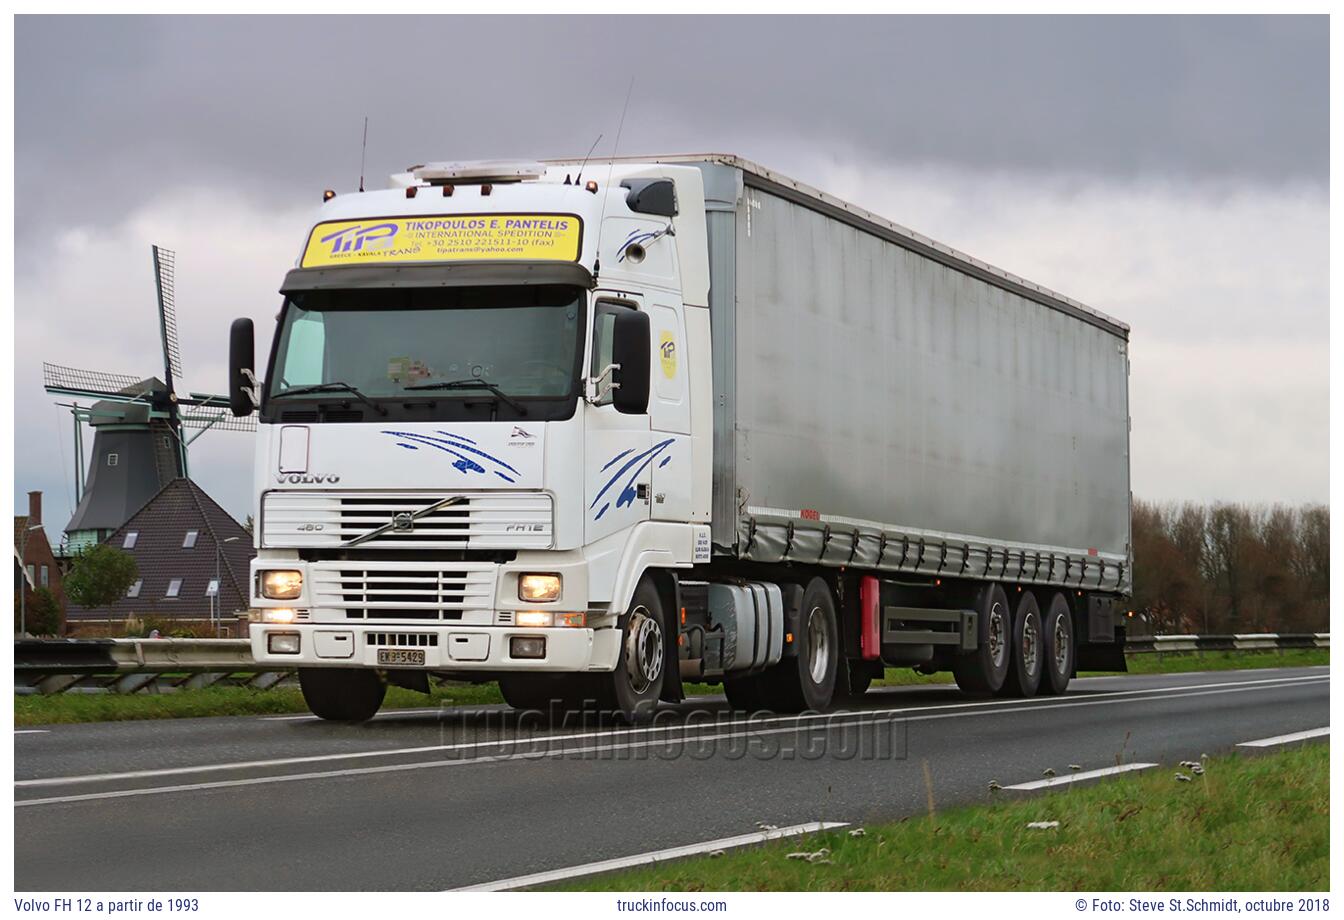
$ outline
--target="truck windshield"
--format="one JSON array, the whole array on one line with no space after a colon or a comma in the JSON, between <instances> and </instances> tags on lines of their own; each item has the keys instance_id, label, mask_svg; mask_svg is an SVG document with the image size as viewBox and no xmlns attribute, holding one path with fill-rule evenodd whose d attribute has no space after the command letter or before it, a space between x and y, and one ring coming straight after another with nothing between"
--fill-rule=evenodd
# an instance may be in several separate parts
<instances>
[{"instance_id":1,"label":"truck windshield","mask_svg":"<svg viewBox=\"0 0 1344 920\"><path fill-rule=\"evenodd\" d=\"M564 418L572 414L576 397L583 321L583 291L569 286L496 286L475 288L324 291L293 295L284 305L269 381L267 416L301 405L349 404L354 409L378 407L365 415L385 420L387 413L405 419Z\"/></svg>"}]
</instances>

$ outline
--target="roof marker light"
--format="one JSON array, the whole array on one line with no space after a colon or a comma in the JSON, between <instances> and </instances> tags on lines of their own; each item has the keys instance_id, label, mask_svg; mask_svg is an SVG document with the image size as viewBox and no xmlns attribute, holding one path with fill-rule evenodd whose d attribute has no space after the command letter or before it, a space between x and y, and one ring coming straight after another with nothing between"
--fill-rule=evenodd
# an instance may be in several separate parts
<instances>
[{"instance_id":1,"label":"roof marker light","mask_svg":"<svg viewBox=\"0 0 1344 920\"><path fill-rule=\"evenodd\" d=\"M443 197L452 197L454 190L454 186L450 184L445 184L442 188Z\"/></svg>"},{"instance_id":2,"label":"roof marker light","mask_svg":"<svg viewBox=\"0 0 1344 920\"><path fill-rule=\"evenodd\" d=\"M405 191L406 198L411 199L416 197L417 191L417 186L408 186Z\"/></svg>"},{"instance_id":3,"label":"roof marker light","mask_svg":"<svg viewBox=\"0 0 1344 920\"><path fill-rule=\"evenodd\" d=\"M324 202L330 201L336 196L336 192L331 189L324 190L322 198Z\"/></svg>"},{"instance_id":4,"label":"roof marker light","mask_svg":"<svg viewBox=\"0 0 1344 920\"><path fill-rule=\"evenodd\" d=\"M591 193L596 194L598 190L598 183L594 180L588 180L584 188Z\"/></svg>"},{"instance_id":5,"label":"roof marker light","mask_svg":"<svg viewBox=\"0 0 1344 920\"><path fill-rule=\"evenodd\" d=\"M488 196L491 194L493 187L490 183L483 183L480 187L480 191L482 196Z\"/></svg>"}]
</instances>

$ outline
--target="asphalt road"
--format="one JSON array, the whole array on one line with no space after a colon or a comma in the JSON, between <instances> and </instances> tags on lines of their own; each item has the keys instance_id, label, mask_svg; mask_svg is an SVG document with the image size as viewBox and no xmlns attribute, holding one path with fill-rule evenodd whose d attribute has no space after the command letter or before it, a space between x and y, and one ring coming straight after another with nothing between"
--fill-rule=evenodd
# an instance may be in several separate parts
<instances>
[{"instance_id":1,"label":"asphalt road","mask_svg":"<svg viewBox=\"0 0 1344 920\"><path fill-rule=\"evenodd\" d=\"M1077 679L1063 698L969 701L951 688L935 686L874 690L846 712L810 717L764 717L745 722L727 712L721 698L698 699L665 711L654 728L527 723L500 707L388 713L363 726L332 725L309 717L252 717L61 725L15 735L15 885L17 890L440 890L752 832L760 822L783 826L821 820L860 823L918 813L926 808L925 761L938 806L988 799L990 779L1008 785L1039 779L1047 766L1066 776L1071 763L1089 770L1135 760L1167 765L1231 749L1241 742L1329 726L1328 667Z\"/></svg>"}]
</instances>

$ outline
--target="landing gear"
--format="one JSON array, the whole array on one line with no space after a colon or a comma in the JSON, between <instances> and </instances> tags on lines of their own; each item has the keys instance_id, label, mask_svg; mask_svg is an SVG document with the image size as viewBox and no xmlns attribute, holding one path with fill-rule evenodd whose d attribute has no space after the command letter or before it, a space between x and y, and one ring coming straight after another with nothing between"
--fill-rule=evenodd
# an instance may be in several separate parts
<instances>
[{"instance_id":1,"label":"landing gear","mask_svg":"<svg viewBox=\"0 0 1344 920\"><path fill-rule=\"evenodd\" d=\"M370 669L300 668L298 672L302 696L312 713L325 720L348 722L364 722L377 713L385 696L386 685L376 671Z\"/></svg>"},{"instance_id":2,"label":"landing gear","mask_svg":"<svg viewBox=\"0 0 1344 920\"><path fill-rule=\"evenodd\" d=\"M968 693L982 694L998 692L1007 678L1010 662L1011 626L1012 618L1006 594L1001 586L994 584L981 589L977 598L977 647L975 651L958 655L954 662L954 674L958 688Z\"/></svg>"}]
</instances>

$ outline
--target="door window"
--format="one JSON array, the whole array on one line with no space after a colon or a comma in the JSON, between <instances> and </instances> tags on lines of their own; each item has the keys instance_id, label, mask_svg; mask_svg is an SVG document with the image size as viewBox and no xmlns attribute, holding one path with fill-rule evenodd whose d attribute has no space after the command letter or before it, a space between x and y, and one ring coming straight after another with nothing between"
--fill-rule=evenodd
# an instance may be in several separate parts
<instances>
[{"instance_id":1,"label":"door window","mask_svg":"<svg viewBox=\"0 0 1344 920\"><path fill-rule=\"evenodd\" d=\"M615 317L619 312L634 309L632 305L611 301L600 301L595 305L593 341L589 374L595 380L612 362L613 333ZM614 393L609 389L595 405L607 405L611 403Z\"/></svg>"}]
</instances>

